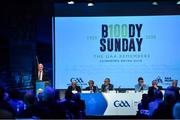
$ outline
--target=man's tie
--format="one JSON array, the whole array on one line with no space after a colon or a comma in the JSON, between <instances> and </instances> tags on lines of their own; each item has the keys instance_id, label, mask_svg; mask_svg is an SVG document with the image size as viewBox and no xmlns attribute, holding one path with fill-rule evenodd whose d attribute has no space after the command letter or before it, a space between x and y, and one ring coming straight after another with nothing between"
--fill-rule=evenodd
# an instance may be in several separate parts
<instances>
[{"instance_id":1,"label":"man's tie","mask_svg":"<svg viewBox=\"0 0 180 120\"><path fill-rule=\"evenodd\" d=\"M40 71L38 79L41 80L42 71Z\"/></svg>"}]
</instances>

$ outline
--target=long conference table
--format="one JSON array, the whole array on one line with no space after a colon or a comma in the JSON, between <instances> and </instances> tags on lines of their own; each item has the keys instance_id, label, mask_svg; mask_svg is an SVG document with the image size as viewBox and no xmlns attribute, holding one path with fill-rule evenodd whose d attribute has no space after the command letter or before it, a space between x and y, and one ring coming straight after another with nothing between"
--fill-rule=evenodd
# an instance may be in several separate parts
<instances>
[{"instance_id":1,"label":"long conference table","mask_svg":"<svg viewBox=\"0 0 180 120\"><path fill-rule=\"evenodd\" d=\"M113 91L112 91L108 93L86 93L82 92L81 95L81 99L85 101L86 109L86 115L93 116L100 116L123 115L136 115L138 109L138 105L141 101L142 97L142 93L143 94L147 93L147 91L139 92L135 93L134 91L128 91L124 93L117 93Z\"/></svg>"}]
</instances>

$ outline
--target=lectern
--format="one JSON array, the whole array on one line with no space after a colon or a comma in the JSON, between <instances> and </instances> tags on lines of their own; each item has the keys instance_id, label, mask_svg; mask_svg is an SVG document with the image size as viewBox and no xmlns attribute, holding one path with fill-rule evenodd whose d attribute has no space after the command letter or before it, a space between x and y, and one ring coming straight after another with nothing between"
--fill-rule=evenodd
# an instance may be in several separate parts
<instances>
[{"instance_id":1,"label":"lectern","mask_svg":"<svg viewBox=\"0 0 180 120\"><path fill-rule=\"evenodd\" d=\"M44 91L45 87L49 85L49 81L40 81L39 79L36 83L36 95L38 95L40 93Z\"/></svg>"}]
</instances>

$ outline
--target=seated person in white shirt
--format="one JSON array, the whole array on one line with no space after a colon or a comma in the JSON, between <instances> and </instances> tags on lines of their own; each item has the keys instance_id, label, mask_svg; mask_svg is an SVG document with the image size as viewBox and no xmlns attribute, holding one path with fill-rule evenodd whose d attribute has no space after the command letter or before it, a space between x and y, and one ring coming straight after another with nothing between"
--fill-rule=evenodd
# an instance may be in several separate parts
<instances>
[{"instance_id":1,"label":"seated person in white shirt","mask_svg":"<svg viewBox=\"0 0 180 120\"><path fill-rule=\"evenodd\" d=\"M141 92L143 90L148 90L148 86L144 83L144 79L141 77L139 77L138 80L138 84L135 85L135 92Z\"/></svg>"}]
</instances>

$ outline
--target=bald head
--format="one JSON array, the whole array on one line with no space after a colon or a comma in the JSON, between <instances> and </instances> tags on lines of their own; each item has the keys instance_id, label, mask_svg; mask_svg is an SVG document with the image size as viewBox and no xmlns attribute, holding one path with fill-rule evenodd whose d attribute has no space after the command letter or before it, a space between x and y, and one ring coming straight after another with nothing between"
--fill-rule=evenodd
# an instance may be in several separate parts
<instances>
[{"instance_id":1,"label":"bald head","mask_svg":"<svg viewBox=\"0 0 180 120\"><path fill-rule=\"evenodd\" d=\"M42 66L44 65L40 63L39 65L38 63L38 71L43 71L44 66Z\"/></svg>"},{"instance_id":2,"label":"bald head","mask_svg":"<svg viewBox=\"0 0 180 120\"><path fill-rule=\"evenodd\" d=\"M76 81L72 81L71 84L71 85L74 89L77 85L77 82Z\"/></svg>"}]
</instances>

